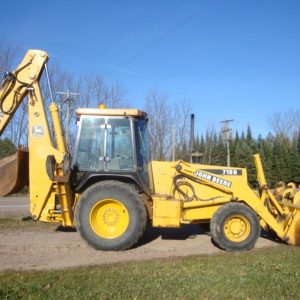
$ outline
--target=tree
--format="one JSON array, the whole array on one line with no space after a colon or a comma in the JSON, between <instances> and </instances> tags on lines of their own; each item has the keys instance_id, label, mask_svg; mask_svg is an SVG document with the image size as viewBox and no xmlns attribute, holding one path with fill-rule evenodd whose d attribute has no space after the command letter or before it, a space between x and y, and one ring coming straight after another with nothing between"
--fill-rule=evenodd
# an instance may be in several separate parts
<instances>
[{"instance_id":1,"label":"tree","mask_svg":"<svg viewBox=\"0 0 300 300\"><path fill-rule=\"evenodd\" d=\"M157 91L151 90L146 97L145 111L146 110L149 116L149 121L148 125L149 137L152 158L158 160L163 160L167 158L167 155L170 150L172 142L172 128L175 121L175 117L173 112L167 101L168 101L168 97L164 95L160 95Z\"/></svg>"},{"instance_id":2,"label":"tree","mask_svg":"<svg viewBox=\"0 0 300 300\"><path fill-rule=\"evenodd\" d=\"M260 155L266 179L269 184L271 184L272 172L273 157L272 152L273 152L272 148L273 142L273 137L270 133L265 140L261 135L258 137L257 144L257 148L258 152Z\"/></svg>"},{"instance_id":3,"label":"tree","mask_svg":"<svg viewBox=\"0 0 300 300\"><path fill-rule=\"evenodd\" d=\"M190 151L195 149L189 149L190 140L191 110L191 105L189 99L184 98L177 103L173 103L172 106L174 113L175 120L173 124L175 139L176 154L175 159L181 159L189 162L190 156Z\"/></svg>"},{"instance_id":4,"label":"tree","mask_svg":"<svg viewBox=\"0 0 300 300\"><path fill-rule=\"evenodd\" d=\"M23 103L17 110L13 118L7 126L3 136L9 139L13 144L17 145L22 142L22 132L24 132L24 118L26 107ZM10 72L14 67L16 63L17 57L19 57L20 51L18 47L13 45L9 43L4 40L1 40L0 45L0 74L3 76L6 72Z\"/></svg>"},{"instance_id":5,"label":"tree","mask_svg":"<svg viewBox=\"0 0 300 300\"><path fill-rule=\"evenodd\" d=\"M97 108L101 104L105 104L109 108L119 108L128 105L128 102L124 99L127 93L125 89L121 85L117 80L111 84L107 84L104 79L100 74L90 73L81 76L78 81L76 90L80 93L80 97L78 103L78 107L92 107Z\"/></svg>"},{"instance_id":6,"label":"tree","mask_svg":"<svg viewBox=\"0 0 300 300\"><path fill-rule=\"evenodd\" d=\"M300 133L298 133L298 135L293 138L292 141L291 146L291 150L289 156L290 178L290 180L291 180L295 182L300 182L300 137Z\"/></svg>"},{"instance_id":7,"label":"tree","mask_svg":"<svg viewBox=\"0 0 300 300\"><path fill-rule=\"evenodd\" d=\"M276 136L283 141L285 137L291 138L299 132L300 124L300 109L289 109L289 110L277 112L273 113L268 120L269 125L273 131L275 135Z\"/></svg>"},{"instance_id":8,"label":"tree","mask_svg":"<svg viewBox=\"0 0 300 300\"><path fill-rule=\"evenodd\" d=\"M20 51L19 47L12 45L3 39L1 40L0 41L0 74L2 75L6 73L4 72L10 71L13 69L12 68L16 61L16 59L19 55Z\"/></svg>"},{"instance_id":9,"label":"tree","mask_svg":"<svg viewBox=\"0 0 300 300\"><path fill-rule=\"evenodd\" d=\"M16 149L15 145L7 138L3 139L0 139L0 159L1 159L10 155L14 153L15 153Z\"/></svg>"},{"instance_id":10,"label":"tree","mask_svg":"<svg viewBox=\"0 0 300 300\"><path fill-rule=\"evenodd\" d=\"M167 160L171 159L172 146L175 136L176 154L176 159L187 159L187 147L189 138L189 123L190 107L189 102L184 98L180 104L170 103L167 95L160 94L156 91L152 89L147 95L145 99L145 110L149 116L149 121L148 125L149 136L152 158L159 160Z\"/></svg>"},{"instance_id":11,"label":"tree","mask_svg":"<svg viewBox=\"0 0 300 300\"><path fill-rule=\"evenodd\" d=\"M78 107L97 107L101 103L105 103L107 107L114 108L129 104L125 100L126 92L117 81L108 85L100 74L90 74L84 75L77 80L69 73L63 70L58 62L51 61L49 72L52 90L53 100L59 105L61 114L62 126L66 128L66 115L67 105L65 97L58 96L57 92L70 90L80 93L80 97L71 102L70 113L72 120L71 122L70 135L71 144L74 144L76 127L75 126L75 109ZM28 102L25 98L15 113L5 131L4 136L10 139L16 145L26 145L28 140L27 120ZM21 54L18 48L4 41L0 45L0 73L4 74L4 72L15 69L14 65ZM51 101L50 94L45 74L40 79L40 85L42 94L51 132L53 132L50 115L47 109Z\"/></svg>"}]
</instances>

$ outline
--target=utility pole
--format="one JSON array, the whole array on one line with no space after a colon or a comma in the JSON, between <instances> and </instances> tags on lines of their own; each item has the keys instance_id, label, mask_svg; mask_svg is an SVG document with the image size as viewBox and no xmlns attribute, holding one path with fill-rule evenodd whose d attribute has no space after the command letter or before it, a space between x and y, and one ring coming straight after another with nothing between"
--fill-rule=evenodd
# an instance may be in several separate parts
<instances>
[{"instance_id":1,"label":"utility pole","mask_svg":"<svg viewBox=\"0 0 300 300\"><path fill-rule=\"evenodd\" d=\"M65 102L67 106L66 117L66 125L65 132L67 148L69 144L69 136L70 118L70 108L71 100L72 100L71 96L79 96L80 94L78 93L70 92L69 88L68 90L64 92L60 91L61 92L56 92L57 94L64 95L66 96L66 100L63 102Z\"/></svg>"},{"instance_id":2,"label":"utility pole","mask_svg":"<svg viewBox=\"0 0 300 300\"><path fill-rule=\"evenodd\" d=\"M227 151L227 167L230 167L230 143L231 133L232 129L229 127L229 123L235 121L232 119L227 119L229 120L224 120L220 122L224 124L223 125L221 132L222 132L222 135L226 143Z\"/></svg>"}]
</instances>

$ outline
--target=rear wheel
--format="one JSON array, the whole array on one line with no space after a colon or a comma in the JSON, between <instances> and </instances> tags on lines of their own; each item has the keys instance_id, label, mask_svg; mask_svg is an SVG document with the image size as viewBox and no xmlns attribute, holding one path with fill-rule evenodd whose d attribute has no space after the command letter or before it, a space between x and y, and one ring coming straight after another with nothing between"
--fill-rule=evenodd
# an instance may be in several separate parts
<instances>
[{"instance_id":1,"label":"rear wheel","mask_svg":"<svg viewBox=\"0 0 300 300\"><path fill-rule=\"evenodd\" d=\"M211 225L210 225L212 237L215 243L221 248L228 251L241 251L248 250L254 247L257 240L260 235L261 230L259 221L257 215L253 211L253 210L244 204L240 203L229 203L222 206L216 211L211 220Z\"/></svg>"},{"instance_id":2,"label":"rear wheel","mask_svg":"<svg viewBox=\"0 0 300 300\"><path fill-rule=\"evenodd\" d=\"M75 214L76 227L82 237L92 246L96 249L105 250L124 250L132 247L137 242L144 232L147 220L147 217L145 205L132 185L116 181L104 181L95 184L88 188L82 195L76 207Z\"/></svg>"}]
</instances>

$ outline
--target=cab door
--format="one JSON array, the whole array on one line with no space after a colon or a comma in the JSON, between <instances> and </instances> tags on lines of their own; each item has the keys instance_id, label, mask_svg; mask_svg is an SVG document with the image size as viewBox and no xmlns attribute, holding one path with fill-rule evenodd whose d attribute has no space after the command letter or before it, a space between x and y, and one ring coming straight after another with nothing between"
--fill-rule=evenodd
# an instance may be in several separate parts
<instances>
[{"instance_id":1,"label":"cab door","mask_svg":"<svg viewBox=\"0 0 300 300\"><path fill-rule=\"evenodd\" d=\"M132 122L130 118L107 117L95 117L85 116L81 118L81 122L79 130L77 146L75 152L75 164L78 171L128 171L134 169L132 130Z\"/></svg>"}]
</instances>

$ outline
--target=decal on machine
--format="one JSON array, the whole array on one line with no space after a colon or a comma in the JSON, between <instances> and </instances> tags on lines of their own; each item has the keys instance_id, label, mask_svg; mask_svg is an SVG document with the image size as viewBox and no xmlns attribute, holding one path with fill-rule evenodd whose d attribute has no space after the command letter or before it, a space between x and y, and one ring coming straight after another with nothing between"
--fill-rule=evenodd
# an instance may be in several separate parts
<instances>
[{"instance_id":1,"label":"decal on machine","mask_svg":"<svg viewBox=\"0 0 300 300\"><path fill-rule=\"evenodd\" d=\"M203 169L203 171L204 171L212 173L219 175L223 175L236 176L241 176L242 174L242 170L238 169Z\"/></svg>"},{"instance_id":2,"label":"decal on machine","mask_svg":"<svg viewBox=\"0 0 300 300\"><path fill-rule=\"evenodd\" d=\"M198 170L192 174L198 177L212 182L226 187L230 188L232 184L232 182L218 177L217 176L213 176L204 172L202 170Z\"/></svg>"},{"instance_id":3,"label":"decal on machine","mask_svg":"<svg viewBox=\"0 0 300 300\"><path fill-rule=\"evenodd\" d=\"M44 126L40 125L36 125L32 126L32 136L35 137L43 137L44 135Z\"/></svg>"}]
</instances>

